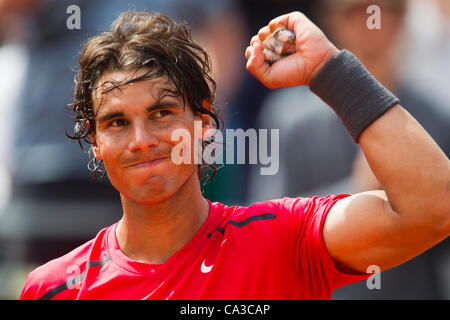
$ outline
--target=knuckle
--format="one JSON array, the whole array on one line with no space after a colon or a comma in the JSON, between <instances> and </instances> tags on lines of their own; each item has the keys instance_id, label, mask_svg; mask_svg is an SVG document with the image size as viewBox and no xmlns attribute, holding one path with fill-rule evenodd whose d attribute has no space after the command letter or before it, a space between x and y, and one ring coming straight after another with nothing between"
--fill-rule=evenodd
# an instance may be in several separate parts
<instances>
[{"instance_id":1,"label":"knuckle","mask_svg":"<svg viewBox=\"0 0 450 320\"><path fill-rule=\"evenodd\" d=\"M264 28L259 29L257 36L259 39L263 40L268 32L268 28L266 27L262 27Z\"/></svg>"}]
</instances>

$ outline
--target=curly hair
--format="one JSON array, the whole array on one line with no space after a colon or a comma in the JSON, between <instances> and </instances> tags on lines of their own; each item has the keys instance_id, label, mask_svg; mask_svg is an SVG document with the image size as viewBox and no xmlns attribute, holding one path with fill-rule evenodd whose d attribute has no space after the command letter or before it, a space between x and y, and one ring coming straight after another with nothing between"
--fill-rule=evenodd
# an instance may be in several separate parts
<instances>
[{"instance_id":1,"label":"curly hair","mask_svg":"<svg viewBox=\"0 0 450 320\"><path fill-rule=\"evenodd\" d=\"M176 92L190 107L196 114L206 114L212 117L218 130L221 126L222 122L214 103L216 84L211 75L211 61L205 50L195 43L192 39L189 26L184 23L178 24L164 14L145 11L128 11L121 14L112 24L111 31L102 33L88 40L81 52L79 60L80 69L75 78L75 98L69 107L75 114L74 135L65 134L71 139L78 142L83 150L83 141L92 144L89 138L95 133L96 125L93 98L93 93L97 88L99 79L105 74L115 71L130 71L144 68L150 70L143 75L121 83L113 83L108 91L126 84L144 80L165 77L174 85ZM92 176L99 180L103 178L105 173L102 169L102 159L96 159L90 155L91 159L88 165ZM214 176L217 168L202 161L198 168L198 175L200 180L208 176L208 168L212 170L207 182ZM203 148L212 143L214 140L203 140ZM205 107L203 103L205 100L212 106L211 110Z\"/></svg>"}]
</instances>

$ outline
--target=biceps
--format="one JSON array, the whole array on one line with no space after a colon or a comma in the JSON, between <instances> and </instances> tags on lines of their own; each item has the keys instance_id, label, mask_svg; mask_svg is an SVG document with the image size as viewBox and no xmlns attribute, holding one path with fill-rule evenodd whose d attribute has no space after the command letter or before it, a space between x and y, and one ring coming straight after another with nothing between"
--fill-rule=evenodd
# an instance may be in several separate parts
<instances>
[{"instance_id":1,"label":"biceps","mask_svg":"<svg viewBox=\"0 0 450 320\"><path fill-rule=\"evenodd\" d=\"M324 240L329 253L335 262L338 269L344 272L366 272L369 265L377 265L382 270L389 269L414 257L431 246L424 238L419 227L415 229L413 225L393 210L384 191L370 191L353 195L337 202L330 211L324 225L323 234Z\"/></svg>"}]
</instances>

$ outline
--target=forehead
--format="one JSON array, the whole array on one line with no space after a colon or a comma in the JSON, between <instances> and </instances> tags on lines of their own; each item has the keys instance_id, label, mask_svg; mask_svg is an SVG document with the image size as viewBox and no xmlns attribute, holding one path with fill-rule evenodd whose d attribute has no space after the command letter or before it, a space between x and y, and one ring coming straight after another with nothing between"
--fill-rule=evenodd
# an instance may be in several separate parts
<instances>
[{"instance_id":1,"label":"forehead","mask_svg":"<svg viewBox=\"0 0 450 320\"><path fill-rule=\"evenodd\" d=\"M133 82L134 79L144 76L149 73L149 69L138 69L140 70L115 71L109 72L104 75L98 80L95 88L92 93L94 107L94 111L98 112L100 107L106 104L111 105L119 105L135 104L141 101L156 100L168 94L174 97L179 97L176 88L170 80L166 76L158 77L152 77L151 75L147 78Z\"/></svg>"}]
</instances>

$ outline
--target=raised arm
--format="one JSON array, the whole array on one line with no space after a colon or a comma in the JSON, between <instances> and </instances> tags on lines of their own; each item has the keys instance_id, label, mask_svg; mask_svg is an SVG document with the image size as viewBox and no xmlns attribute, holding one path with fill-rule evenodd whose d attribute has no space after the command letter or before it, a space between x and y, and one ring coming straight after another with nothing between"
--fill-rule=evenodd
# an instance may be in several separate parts
<instances>
[{"instance_id":1,"label":"raised arm","mask_svg":"<svg viewBox=\"0 0 450 320\"><path fill-rule=\"evenodd\" d=\"M393 95L382 87L360 64L350 53L340 52L311 21L297 11L274 19L254 37L246 51L247 70L269 88L275 88L299 85L307 85L336 111L355 141L359 143L372 170L385 190L359 193L338 201L331 210L326 220L323 235L328 251L340 269L349 272L366 272L368 266L377 265L383 270L396 266L416 256L446 238L450 233L450 161L419 123L401 106ZM296 33L295 46L296 52L270 65L266 63L262 49L262 41L280 25Z\"/></svg>"}]
</instances>

